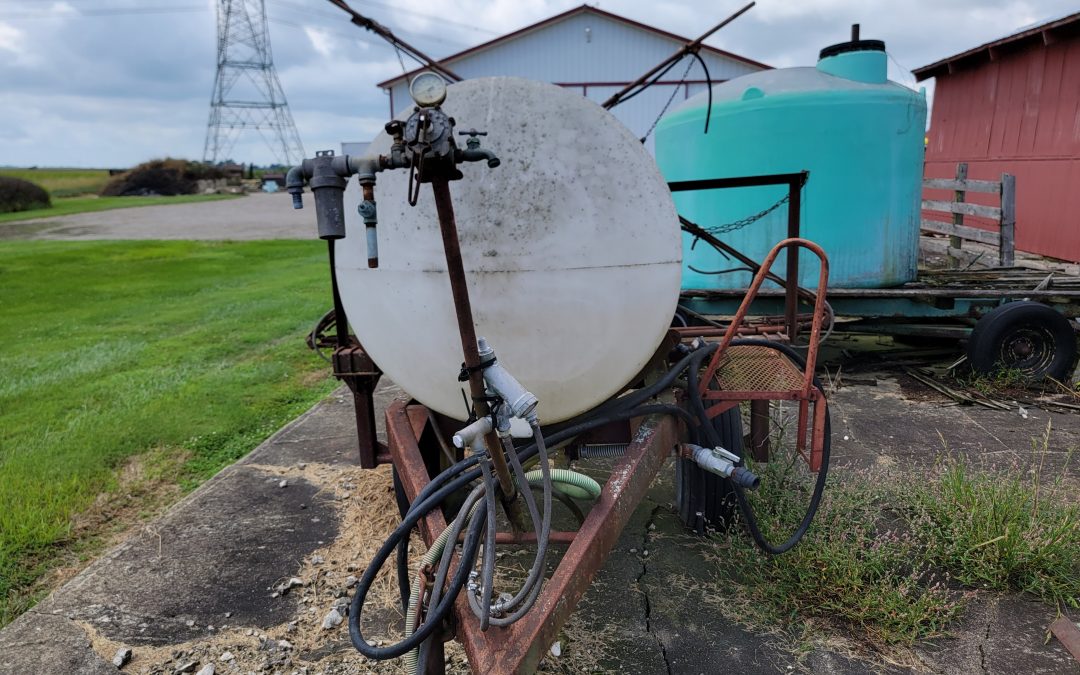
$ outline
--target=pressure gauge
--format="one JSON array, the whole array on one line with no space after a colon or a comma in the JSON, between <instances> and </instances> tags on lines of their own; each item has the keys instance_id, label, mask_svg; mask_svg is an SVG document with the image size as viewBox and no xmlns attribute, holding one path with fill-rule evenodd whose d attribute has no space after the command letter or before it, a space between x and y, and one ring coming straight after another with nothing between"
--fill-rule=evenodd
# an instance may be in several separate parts
<instances>
[{"instance_id":1,"label":"pressure gauge","mask_svg":"<svg viewBox=\"0 0 1080 675\"><path fill-rule=\"evenodd\" d=\"M445 99L447 90L446 84L442 77L432 72L428 71L419 74L412 81L410 85L410 94L417 105L421 107L432 107L440 105Z\"/></svg>"}]
</instances>

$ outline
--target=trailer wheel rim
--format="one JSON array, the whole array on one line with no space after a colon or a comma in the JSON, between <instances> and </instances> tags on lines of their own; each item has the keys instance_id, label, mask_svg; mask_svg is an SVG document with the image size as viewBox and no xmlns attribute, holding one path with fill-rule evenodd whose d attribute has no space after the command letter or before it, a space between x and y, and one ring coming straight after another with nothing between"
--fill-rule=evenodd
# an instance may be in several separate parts
<instances>
[{"instance_id":1,"label":"trailer wheel rim","mask_svg":"<svg viewBox=\"0 0 1080 675\"><path fill-rule=\"evenodd\" d=\"M1039 375L1051 367L1056 355L1054 336L1048 328L1033 324L1026 324L1017 327L1002 337L999 362L1006 368L1019 370L1028 375Z\"/></svg>"}]
</instances>

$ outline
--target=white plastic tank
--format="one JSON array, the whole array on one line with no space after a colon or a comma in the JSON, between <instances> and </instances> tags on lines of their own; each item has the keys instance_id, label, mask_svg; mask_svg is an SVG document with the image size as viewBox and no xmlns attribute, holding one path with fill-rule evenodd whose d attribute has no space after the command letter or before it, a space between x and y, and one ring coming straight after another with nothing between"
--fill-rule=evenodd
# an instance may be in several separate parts
<instances>
[{"instance_id":1,"label":"white plastic tank","mask_svg":"<svg viewBox=\"0 0 1080 675\"><path fill-rule=\"evenodd\" d=\"M450 86L443 109L456 120L458 132L474 128L488 133L481 145L498 155L502 166L492 169L483 162L461 164L464 179L450 183L477 334L488 339L502 364L539 398L538 414L543 423L559 422L596 406L629 382L651 358L666 332L678 300L681 262L680 228L670 193L654 162L636 138L609 113L576 92L529 80L502 77L467 80ZM381 370L421 403L452 418L465 419L468 411L462 393L468 388L457 380L462 354L440 232L430 185L422 185L417 206L407 205L407 172L390 170L377 176L379 268L368 270L364 226L356 210L362 196L354 176L345 194L347 237L339 242L336 272L345 309L355 334ZM369 154L389 154L391 139L383 132L370 143Z\"/></svg>"}]
</instances>

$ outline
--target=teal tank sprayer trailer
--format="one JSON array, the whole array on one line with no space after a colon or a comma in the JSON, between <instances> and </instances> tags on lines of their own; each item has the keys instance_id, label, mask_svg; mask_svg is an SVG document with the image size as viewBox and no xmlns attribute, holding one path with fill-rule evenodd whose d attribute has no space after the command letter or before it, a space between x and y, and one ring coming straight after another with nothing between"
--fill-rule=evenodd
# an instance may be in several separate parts
<instances>
[{"instance_id":1,"label":"teal tank sprayer trailer","mask_svg":"<svg viewBox=\"0 0 1080 675\"><path fill-rule=\"evenodd\" d=\"M887 79L888 55L883 41L860 39L857 23L849 41L823 48L816 66L759 71L719 84L691 98L662 118L656 128L656 161L673 192L675 204L684 221L682 295L679 322L693 321L694 316L732 316L756 268L746 261L761 261L778 241L796 235L818 243L830 258L828 302L834 315L859 321L844 323L852 330L966 339L969 361L980 371L1004 367L1022 370L1032 377L1066 377L1076 354L1076 341L1068 318L1079 314L1077 290L1045 292L980 281L975 273L960 277L918 270L925 128L927 115L925 91L915 91ZM768 286L758 294L754 315L785 315L785 325L798 329L795 306L783 307L782 290ZM807 290L817 287L817 268L813 260L787 262L783 253L777 262ZM710 237L744 255L742 260L706 240ZM1006 306L1007 301L1023 299L1027 309ZM1057 302L1057 311L1031 299Z\"/></svg>"}]
</instances>

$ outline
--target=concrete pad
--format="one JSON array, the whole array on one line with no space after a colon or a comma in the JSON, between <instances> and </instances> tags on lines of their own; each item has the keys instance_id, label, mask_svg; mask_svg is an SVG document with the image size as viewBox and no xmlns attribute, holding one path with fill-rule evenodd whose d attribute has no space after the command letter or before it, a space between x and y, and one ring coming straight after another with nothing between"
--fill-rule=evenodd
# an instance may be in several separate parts
<instances>
[{"instance_id":1,"label":"concrete pad","mask_svg":"<svg viewBox=\"0 0 1080 675\"><path fill-rule=\"evenodd\" d=\"M148 644L162 645L188 640L208 626L235 623L266 628L283 622L293 607L273 597L273 587L284 580L280 571L291 569L297 561L337 534L336 516L326 497L318 495L319 487L299 478L288 480L286 489L279 487L282 478L251 467L235 467L222 474L195 498L170 511L160 522L133 537L79 575L60 593L56 593L36 608L39 613L53 613L92 623L104 637L131 645Z\"/></svg>"},{"instance_id":2,"label":"concrete pad","mask_svg":"<svg viewBox=\"0 0 1080 675\"><path fill-rule=\"evenodd\" d=\"M96 653L86 632L72 621L62 616L42 614L34 608L0 631L0 672L15 674L115 675L117 668Z\"/></svg>"}]
</instances>

